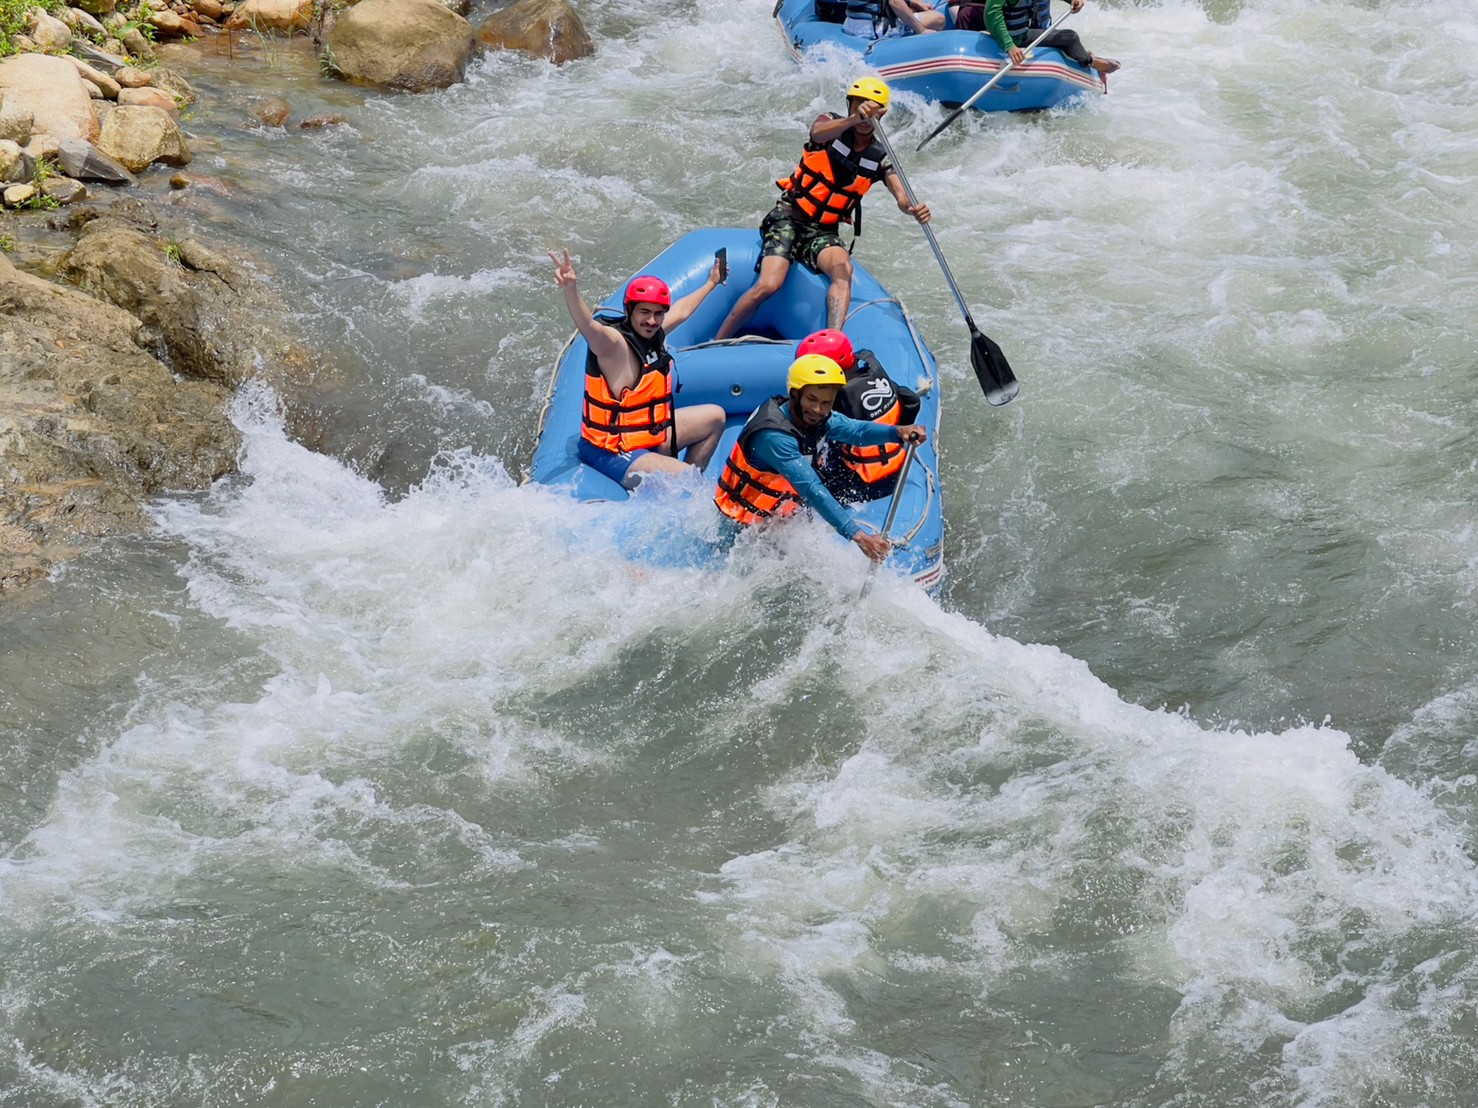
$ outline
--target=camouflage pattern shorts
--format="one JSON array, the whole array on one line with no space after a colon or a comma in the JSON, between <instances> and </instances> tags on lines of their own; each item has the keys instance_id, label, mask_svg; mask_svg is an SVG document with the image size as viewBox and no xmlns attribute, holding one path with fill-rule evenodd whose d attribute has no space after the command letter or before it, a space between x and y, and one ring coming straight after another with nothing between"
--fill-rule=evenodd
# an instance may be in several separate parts
<instances>
[{"instance_id":1,"label":"camouflage pattern shorts","mask_svg":"<svg viewBox=\"0 0 1478 1108\"><path fill-rule=\"evenodd\" d=\"M793 219L789 207L782 202L766 215L760 226L762 241L761 258L775 256L799 262L818 273L817 259L822 251L831 246L844 247L836 230Z\"/></svg>"}]
</instances>

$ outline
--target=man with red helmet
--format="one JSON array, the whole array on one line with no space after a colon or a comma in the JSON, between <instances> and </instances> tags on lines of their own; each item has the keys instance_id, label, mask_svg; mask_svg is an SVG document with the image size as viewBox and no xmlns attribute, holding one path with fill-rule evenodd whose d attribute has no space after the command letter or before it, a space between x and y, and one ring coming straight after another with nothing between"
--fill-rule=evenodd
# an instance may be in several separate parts
<instances>
[{"instance_id":1,"label":"man with red helmet","mask_svg":"<svg viewBox=\"0 0 1478 1108\"><path fill-rule=\"evenodd\" d=\"M565 249L562 259L551 253L556 279L576 328L588 345L582 431L577 450L580 460L629 490L648 472L687 473L690 465L702 470L715 452L724 428L725 410L714 403L678 408L675 400L678 388L673 360L665 345L666 330L685 321L720 281L720 265L716 260L705 285L673 303L668 286L656 276L642 275L632 280L625 289L623 315L595 315L580 295L570 253ZM685 462L677 457L686 448Z\"/></svg>"},{"instance_id":2,"label":"man with red helmet","mask_svg":"<svg viewBox=\"0 0 1478 1108\"><path fill-rule=\"evenodd\" d=\"M782 192L774 208L761 222L761 254L756 281L737 301L715 335L718 340L734 336L766 299L782 288L793 260L829 279L826 301L826 326L839 329L845 321L850 306L853 269L850 249L842 244L840 229L851 222L854 242L861 229L861 201L875 182L892 194L899 209L924 224L932 217L927 205L911 203L902 181L875 135L876 125L886 113L891 95L889 87L877 77L861 77L850 86L847 97L848 115L825 113L813 122L799 162L790 175L775 182Z\"/></svg>"},{"instance_id":3,"label":"man with red helmet","mask_svg":"<svg viewBox=\"0 0 1478 1108\"><path fill-rule=\"evenodd\" d=\"M797 357L816 353L834 359L847 377L835 400L834 412L853 419L877 422L893 426L913 424L922 405L917 393L892 381L874 353L869 349L854 350L851 341L840 330L826 329L812 333L798 344ZM841 501L875 500L893 493L903 462L903 449L900 443L890 442L879 445L861 446L839 443L829 453L819 475L829 491Z\"/></svg>"}]
</instances>

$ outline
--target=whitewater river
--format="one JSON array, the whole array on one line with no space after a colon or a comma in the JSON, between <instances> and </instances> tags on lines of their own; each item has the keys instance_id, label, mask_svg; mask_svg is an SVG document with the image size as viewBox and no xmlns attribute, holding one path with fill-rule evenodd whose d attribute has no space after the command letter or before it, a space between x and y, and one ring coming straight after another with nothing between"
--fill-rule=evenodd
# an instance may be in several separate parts
<instances>
[{"instance_id":1,"label":"whitewater river","mask_svg":"<svg viewBox=\"0 0 1478 1108\"><path fill-rule=\"evenodd\" d=\"M861 554L810 524L707 570L628 564L613 515L520 484L552 361L570 329L545 250L568 245L592 299L697 225L756 226L809 121L859 72L839 62L796 68L760 0L726 4L585 0L598 55L563 68L497 55L440 95L382 96L321 80L306 49L275 42L173 55L197 88L194 171L228 183L177 198L205 234L255 251L310 338L358 383L323 400L328 433L312 452L286 435L270 397L242 397L243 471L205 496L159 503L157 532L88 556L0 607L0 1106L308 1106L1398 1106L1478 1105L1478 534L1478 3L1094 3L1074 23L1090 47L1125 62L1108 97L1042 117L974 119L914 153L943 112L902 97L889 127L979 324L1004 346L1024 384L1018 402L989 409L968 368L968 334L919 230L875 196L858 257L905 300L942 367L947 582L937 602L890 578L847 616L865 574ZM349 122L317 133L252 125L247 103L271 91ZM709 525L703 501L653 497L658 537Z\"/></svg>"}]
</instances>

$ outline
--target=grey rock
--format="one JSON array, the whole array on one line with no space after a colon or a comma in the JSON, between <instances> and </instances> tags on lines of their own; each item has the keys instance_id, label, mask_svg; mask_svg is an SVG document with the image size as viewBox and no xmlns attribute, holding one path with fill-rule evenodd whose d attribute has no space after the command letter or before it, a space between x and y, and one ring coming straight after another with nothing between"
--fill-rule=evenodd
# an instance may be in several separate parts
<instances>
[{"instance_id":1,"label":"grey rock","mask_svg":"<svg viewBox=\"0 0 1478 1108\"><path fill-rule=\"evenodd\" d=\"M70 177L85 181L95 181L115 185L136 185L136 178L121 163L98 150L91 144L79 139L64 139L59 144L59 163L66 174Z\"/></svg>"},{"instance_id":2,"label":"grey rock","mask_svg":"<svg viewBox=\"0 0 1478 1108\"><path fill-rule=\"evenodd\" d=\"M141 502L168 489L200 489L234 468L239 436L226 416L227 389L205 381L182 381L148 352L137 317L70 288L21 272L0 252L0 473L0 592L45 575L53 565L101 537L147 526Z\"/></svg>"},{"instance_id":3,"label":"grey rock","mask_svg":"<svg viewBox=\"0 0 1478 1108\"><path fill-rule=\"evenodd\" d=\"M48 177L41 185L42 190L45 195L59 204L64 205L70 204L87 197L86 186L81 182L66 176Z\"/></svg>"},{"instance_id":4,"label":"grey rock","mask_svg":"<svg viewBox=\"0 0 1478 1108\"><path fill-rule=\"evenodd\" d=\"M176 372L234 387L262 373L263 364L289 377L312 362L307 351L268 321L286 316L286 306L251 274L245 265L187 236L176 243L177 261L172 261L157 238L122 220L104 216L87 224L72 251L63 260L60 272L141 320L163 349Z\"/></svg>"},{"instance_id":5,"label":"grey rock","mask_svg":"<svg viewBox=\"0 0 1478 1108\"><path fill-rule=\"evenodd\" d=\"M154 50L150 41L136 26L125 31L121 38L125 47L133 57L149 60L154 58Z\"/></svg>"}]
</instances>

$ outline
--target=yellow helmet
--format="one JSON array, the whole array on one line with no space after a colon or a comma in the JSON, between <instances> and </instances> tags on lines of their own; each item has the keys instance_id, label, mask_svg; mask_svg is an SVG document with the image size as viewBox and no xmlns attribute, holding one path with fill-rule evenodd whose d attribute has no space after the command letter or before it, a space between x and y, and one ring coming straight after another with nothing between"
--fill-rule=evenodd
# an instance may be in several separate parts
<instances>
[{"instance_id":1,"label":"yellow helmet","mask_svg":"<svg viewBox=\"0 0 1478 1108\"><path fill-rule=\"evenodd\" d=\"M848 97L873 101L884 107L888 106L890 98L889 86L877 77L861 77L853 83L848 92Z\"/></svg>"},{"instance_id":2,"label":"yellow helmet","mask_svg":"<svg viewBox=\"0 0 1478 1108\"><path fill-rule=\"evenodd\" d=\"M830 385L841 386L846 384L846 377L838 363L825 355L811 354L799 357L790 366L787 376L787 389L792 392L809 385Z\"/></svg>"}]
</instances>

